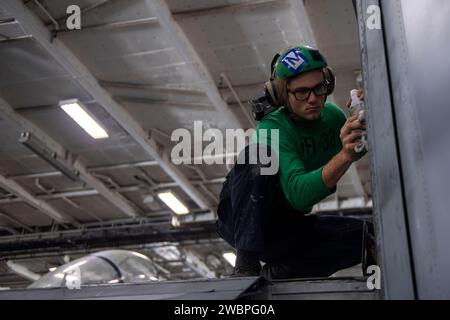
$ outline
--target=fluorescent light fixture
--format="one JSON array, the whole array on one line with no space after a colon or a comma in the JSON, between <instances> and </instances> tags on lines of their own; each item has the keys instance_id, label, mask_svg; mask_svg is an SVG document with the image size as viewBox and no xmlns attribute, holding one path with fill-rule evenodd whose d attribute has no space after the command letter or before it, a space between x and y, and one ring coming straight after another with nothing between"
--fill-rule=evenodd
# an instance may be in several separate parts
<instances>
[{"instance_id":1,"label":"fluorescent light fixture","mask_svg":"<svg viewBox=\"0 0 450 320\"><path fill-rule=\"evenodd\" d=\"M170 191L166 191L168 192L164 192L158 193L158 197L172 210L175 214L180 215L188 214L189 212L188 208Z\"/></svg>"},{"instance_id":2,"label":"fluorescent light fixture","mask_svg":"<svg viewBox=\"0 0 450 320\"><path fill-rule=\"evenodd\" d=\"M233 252L227 252L223 254L223 256L227 261L228 262L234 267L235 266L236 256Z\"/></svg>"},{"instance_id":3,"label":"fluorescent light fixture","mask_svg":"<svg viewBox=\"0 0 450 320\"><path fill-rule=\"evenodd\" d=\"M95 139L101 139L109 137L107 133L101 126L98 122L93 115L91 115L85 106L81 102L75 99L60 101L59 105L70 117L92 137Z\"/></svg>"}]
</instances>

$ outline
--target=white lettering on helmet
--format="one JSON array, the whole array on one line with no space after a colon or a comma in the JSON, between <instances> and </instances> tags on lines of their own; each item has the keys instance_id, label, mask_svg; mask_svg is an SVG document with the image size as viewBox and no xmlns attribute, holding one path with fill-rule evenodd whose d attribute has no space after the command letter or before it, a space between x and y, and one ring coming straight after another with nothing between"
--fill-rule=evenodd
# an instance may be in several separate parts
<instances>
[{"instance_id":1,"label":"white lettering on helmet","mask_svg":"<svg viewBox=\"0 0 450 320\"><path fill-rule=\"evenodd\" d=\"M284 58L283 58L281 62L290 69L294 71L297 71L302 68L306 61L305 57L297 50L294 49L286 54Z\"/></svg>"}]
</instances>

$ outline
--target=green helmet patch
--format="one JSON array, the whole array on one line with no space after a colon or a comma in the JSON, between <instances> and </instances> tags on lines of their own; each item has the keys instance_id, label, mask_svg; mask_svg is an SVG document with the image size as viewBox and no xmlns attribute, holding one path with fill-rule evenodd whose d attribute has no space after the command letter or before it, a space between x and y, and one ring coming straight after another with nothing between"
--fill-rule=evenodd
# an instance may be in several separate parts
<instances>
[{"instance_id":1,"label":"green helmet patch","mask_svg":"<svg viewBox=\"0 0 450 320\"><path fill-rule=\"evenodd\" d=\"M300 46L296 47L292 47L288 49L281 52L275 64L275 72L276 76L282 80L284 80L302 73L313 70L317 69L321 69L327 67L327 63L325 59L318 50L307 46Z\"/></svg>"}]
</instances>

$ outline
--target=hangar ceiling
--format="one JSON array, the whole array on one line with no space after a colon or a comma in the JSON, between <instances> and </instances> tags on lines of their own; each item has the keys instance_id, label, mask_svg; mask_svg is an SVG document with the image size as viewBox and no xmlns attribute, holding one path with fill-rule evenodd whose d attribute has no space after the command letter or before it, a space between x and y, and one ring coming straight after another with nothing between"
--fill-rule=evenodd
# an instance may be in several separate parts
<instances>
[{"instance_id":1,"label":"hangar ceiling","mask_svg":"<svg viewBox=\"0 0 450 320\"><path fill-rule=\"evenodd\" d=\"M12 274L4 262L10 258L40 275L51 266L61 264L65 254L71 259L100 248L109 248L108 242L90 242L86 233L97 239L107 232L106 239L123 247L129 247L148 255L166 271L160 279L184 279L205 276L204 269L199 269L185 258L191 254L197 257L219 277L229 273L230 267L221 255L231 249L215 236L212 228L221 187L230 165L173 165L168 156L173 145L169 135L179 127L192 131L194 121L202 121L204 128L253 128L247 100L257 97L269 75L271 58L280 49L293 44L308 43L319 47L337 74L337 89L332 99L341 106L345 105L349 90L355 87L360 64L357 25L352 0L310 0L217 0L213 1L185 0L39 0L4 0L0 5L0 194L0 287L23 286L28 282ZM371 194L367 159L363 159L339 184L337 194L318 206L317 210L370 206ZM79 99L101 123L109 135L108 139L94 140L58 107L59 100ZM72 181L19 140L23 132L29 132L32 139L44 150L48 150L69 167L79 172L78 180ZM186 216L175 216L155 195L162 190L170 190L184 202L192 213ZM81 9L81 30L66 29L66 8L75 2ZM168 257L155 253L153 246L175 248L179 253L172 266ZM47 248L41 237L54 244ZM128 236L135 241L121 241Z\"/></svg>"}]
</instances>

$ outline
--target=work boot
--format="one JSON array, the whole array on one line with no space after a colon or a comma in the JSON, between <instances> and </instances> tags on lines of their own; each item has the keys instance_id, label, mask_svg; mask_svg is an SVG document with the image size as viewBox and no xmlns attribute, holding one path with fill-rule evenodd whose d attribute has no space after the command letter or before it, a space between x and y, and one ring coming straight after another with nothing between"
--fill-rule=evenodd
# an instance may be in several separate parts
<instances>
[{"instance_id":1,"label":"work boot","mask_svg":"<svg viewBox=\"0 0 450 320\"><path fill-rule=\"evenodd\" d=\"M260 276L261 272L261 265L257 253L248 251L241 250L237 250L237 254L236 258L235 267L233 272L232 277L249 277Z\"/></svg>"},{"instance_id":2,"label":"work boot","mask_svg":"<svg viewBox=\"0 0 450 320\"><path fill-rule=\"evenodd\" d=\"M327 277L332 273L322 270L314 270L313 266L306 267L306 265L299 261L292 260L290 261L283 261L268 263L264 266L263 275L267 280L288 279L311 278L323 277Z\"/></svg>"},{"instance_id":3,"label":"work boot","mask_svg":"<svg viewBox=\"0 0 450 320\"><path fill-rule=\"evenodd\" d=\"M367 272L367 268L372 265L377 265L377 259L376 244L374 234L373 225L364 221L363 232L362 257L362 264L363 274L367 276L369 275Z\"/></svg>"},{"instance_id":4,"label":"work boot","mask_svg":"<svg viewBox=\"0 0 450 320\"><path fill-rule=\"evenodd\" d=\"M282 279L295 278L294 273L295 275L295 270L293 270L292 266L287 263L282 263L278 262L280 263L269 263L264 266L264 268L263 273L265 278L269 280L274 279Z\"/></svg>"}]
</instances>

